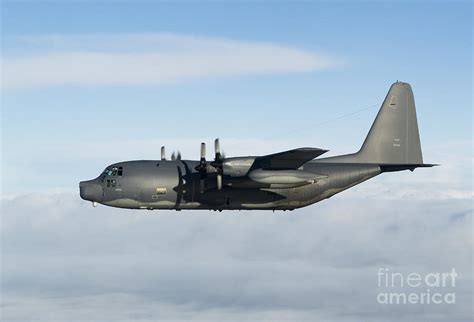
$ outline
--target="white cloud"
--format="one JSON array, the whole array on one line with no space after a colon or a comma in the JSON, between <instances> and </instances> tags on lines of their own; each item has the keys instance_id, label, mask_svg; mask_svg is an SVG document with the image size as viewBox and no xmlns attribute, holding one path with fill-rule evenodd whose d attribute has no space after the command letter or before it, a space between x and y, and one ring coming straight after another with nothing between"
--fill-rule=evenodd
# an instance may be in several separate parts
<instances>
[{"instance_id":1,"label":"white cloud","mask_svg":"<svg viewBox=\"0 0 474 322\"><path fill-rule=\"evenodd\" d=\"M159 85L199 79L298 72L310 72L332 67L336 65L336 60L331 57L305 50L277 44L223 39L219 38L199 37L160 33L154 34L95 35L70 37L58 36L45 36L34 39L30 37L22 40L47 48L32 56L6 57L2 60L3 87L7 89L31 88L63 85L95 86L100 85Z\"/></svg>"},{"instance_id":2,"label":"white cloud","mask_svg":"<svg viewBox=\"0 0 474 322\"><path fill-rule=\"evenodd\" d=\"M327 201L291 213L253 212L225 212L218 214L200 211L130 211L99 206L95 209L75 195L35 193L2 200L2 319L10 321L21 320L49 321L160 320L250 321L261 320L382 321L391 316L407 321L469 320L472 295L472 220L470 200L420 201L381 200L368 203L350 198L339 198L339 202ZM380 305L376 303L377 285L377 268L385 267L402 272L446 272L454 266L459 275L456 285L457 305Z\"/></svg>"}]
</instances>

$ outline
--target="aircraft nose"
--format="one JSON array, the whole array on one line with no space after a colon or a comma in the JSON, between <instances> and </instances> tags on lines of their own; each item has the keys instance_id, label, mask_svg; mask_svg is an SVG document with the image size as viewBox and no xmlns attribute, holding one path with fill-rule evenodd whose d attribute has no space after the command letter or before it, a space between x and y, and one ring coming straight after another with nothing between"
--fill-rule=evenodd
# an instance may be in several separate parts
<instances>
[{"instance_id":1,"label":"aircraft nose","mask_svg":"<svg viewBox=\"0 0 474 322\"><path fill-rule=\"evenodd\" d=\"M80 197L85 200L92 201L99 201L102 196L102 189L101 185L97 182L93 180L89 180L91 181L83 181L79 183L80 191Z\"/></svg>"}]
</instances>

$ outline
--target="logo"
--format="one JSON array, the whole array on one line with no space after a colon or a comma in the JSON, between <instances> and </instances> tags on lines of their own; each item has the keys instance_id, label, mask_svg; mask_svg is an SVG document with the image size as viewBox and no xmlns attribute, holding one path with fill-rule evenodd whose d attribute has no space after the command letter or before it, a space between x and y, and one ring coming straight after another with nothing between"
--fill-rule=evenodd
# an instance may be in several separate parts
<instances>
[{"instance_id":1,"label":"logo","mask_svg":"<svg viewBox=\"0 0 474 322\"><path fill-rule=\"evenodd\" d=\"M378 287L377 302L384 305L397 304L455 304L456 298L454 290L456 285L456 278L458 275L453 267L449 272L432 272L423 274L415 272L405 273L391 271L387 268L379 268L377 272Z\"/></svg>"}]
</instances>

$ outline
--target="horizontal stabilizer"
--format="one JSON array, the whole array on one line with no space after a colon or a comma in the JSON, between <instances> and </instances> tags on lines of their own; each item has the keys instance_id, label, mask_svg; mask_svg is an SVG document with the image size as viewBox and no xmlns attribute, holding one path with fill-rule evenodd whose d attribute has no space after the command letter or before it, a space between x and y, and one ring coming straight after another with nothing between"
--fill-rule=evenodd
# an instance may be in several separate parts
<instances>
[{"instance_id":1,"label":"horizontal stabilizer","mask_svg":"<svg viewBox=\"0 0 474 322\"><path fill-rule=\"evenodd\" d=\"M297 169L307 162L329 151L317 148L299 148L296 149L269 155L257 157L252 165L251 170L255 169L272 170L292 170Z\"/></svg>"},{"instance_id":2,"label":"horizontal stabilizer","mask_svg":"<svg viewBox=\"0 0 474 322\"><path fill-rule=\"evenodd\" d=\"M412 171L417 168L421 168L439 166L439 164L380 164L381 172L390 172L397 171L408 170Z\"/></svg>"}]
</instances>

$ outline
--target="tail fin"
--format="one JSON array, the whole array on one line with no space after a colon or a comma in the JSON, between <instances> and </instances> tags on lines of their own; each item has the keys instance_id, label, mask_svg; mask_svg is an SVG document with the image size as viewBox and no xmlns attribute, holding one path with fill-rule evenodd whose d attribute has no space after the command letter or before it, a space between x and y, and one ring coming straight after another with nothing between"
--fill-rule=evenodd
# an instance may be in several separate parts
<instances>
[{"instance_id":1,"label":"tail fin","mask_svg":"<svg viewBox=\"0 0 474 322\"><path fill-rule=\"evenodd\" d=\"M391 167L396 170L405 169L412 169L418 167L434 166L423 162L417 120L413 93L410 84L396 81L391 87L363 144L359 151L355 153L331 157L317 160L320 162L343 163L367 163L383 165L386 172Z\"/></svg>"},{"instance_id":2,"label":"tail fin","mask_svg":"<svg viewBox=\"0 0 474 322\"><path fill-rule=\"evenodd\" d=\"M419 134L413 93L410 84L396 81L391 87L363 144L360 150L355 156L358 161L362 162L384 164L423 164Z\"/></svg>"}]
</instances>

